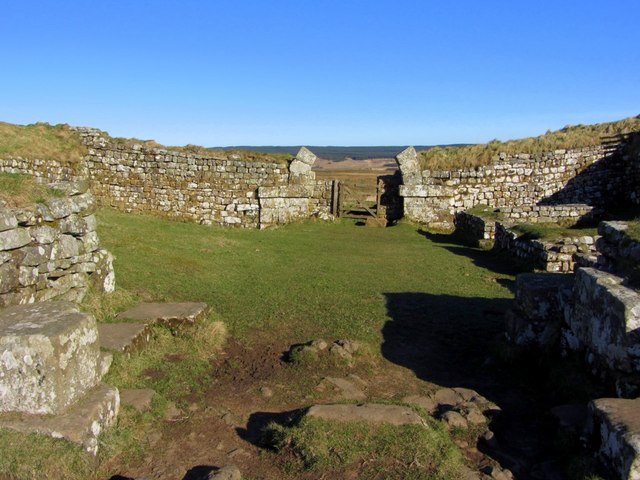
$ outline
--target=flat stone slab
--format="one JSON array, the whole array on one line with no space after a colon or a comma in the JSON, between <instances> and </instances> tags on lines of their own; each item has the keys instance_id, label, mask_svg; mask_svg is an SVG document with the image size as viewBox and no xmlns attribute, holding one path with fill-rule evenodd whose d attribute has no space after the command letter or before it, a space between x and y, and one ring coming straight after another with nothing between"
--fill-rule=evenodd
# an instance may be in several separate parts
<instances>
[{"instance_id":1,"label":"flat stone slab","mask_svg":"<svg viewBox=\"0 0 640 480\"><path fill-rule=\"evenodd\" d=\"M377 424L387 424L396 426L407 425L423 425L423 420L412 408L404 406L375 404L348 405L342 404L331 404L329 405L317 405L310 407L306 414L308 416L328 420L344 422L363 422Z\"/></svg>"},{"instance_id":2,"label":"flat stone slab","mask_svg":"<svg viewBox=\"0 0 640 480\"><path fill-rule=\"evenodd\" d=\"M634 399L605 398L595 400L588 405L592 416L591 425L595 434L599 434L600 443L599 454L603 462L616 473L616 478L635 480L640 479L640 398Z\"/></svg>"},{"instance_id":3,"label":"flat stone slab","mask_svg":"<svg viewBox=\"0 0 640 480\"><path fill-rule=\"evenodd\" d=\"M366 398L366 394L357 386L352 382L348 380L343 378L331 377L325 377L324 381L328 382L328 383L337 388L340 392L342 397L347 400L362 400Z\"/></svg>"},{"instance_id":4,"label":"flat stone slab","mask_svg":"<svg viewBox=\"0 0 640 480\"><path fill-rule=\"evenodd\" d=\"M147 411L151 409L153 397L155 396L156 392L151 389L124 389L120 391L120 397L121 405L125 406L129 406L141 412Z\"/></svg>"},{"instance_id":5,"label":"flat stone slab","mask_svg":"<svg viewBox=\"0 0 640 480\"><path fill-rule=\"evenodd\" d=\"M61 413L100 381L105 371L105 358L101 355L98 342L98 333L95 319L90 315L80 312L76 304L59 301L13 306L0 311L0 412L21 412L35 414L50 414Z\"/></svg>"},{"instance_id":6,"label":"flat stone slab","mask_svg":"<svg viewBox=\"0 0 640 480\"><path fill-rule=\"evenodd\" d=\"M102 384L89 392L84 397L62 414L54 416L48 415L10 414L0 415L0 427L24 433L35 433L65 440L81 445L89 454L96 455L98 448L98 437L102 431L114 423L119 410L120 402L118 388Z\"/></svg>"},{"instance_id":7,"label":"flat stone slab","mask_svg":"<svg viewBox=\"0 0 640 480\"><path fill-rule=\"evenodd\" d=\"M207 304L202 302L188 302L184 303L143 303L135 307L117 315L117 319L130 320L145 323L159 323L174 326L187 323L192 324L201 319L207 314L208 308Z\"/></svg>"},{"instance_id":8,"label":"flat stone slab","mask_svg":"<svg viewBox=\"0 0 640 480\"><path fill-rule=\"evenodd\" d=\"M117 323L115 324L98 324L98 330L100 347L110 351L124 353L129 353L138 349L150 341L150 331L149 324L139 323Z\"/></svg>"}]
</instances>

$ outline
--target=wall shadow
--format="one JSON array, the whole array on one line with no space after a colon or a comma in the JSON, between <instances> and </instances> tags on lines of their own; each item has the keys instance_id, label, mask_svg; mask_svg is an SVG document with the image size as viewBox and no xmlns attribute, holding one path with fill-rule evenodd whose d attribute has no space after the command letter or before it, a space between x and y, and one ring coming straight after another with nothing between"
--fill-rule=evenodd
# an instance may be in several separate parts
<instances>
[{"instance_id":1,"label":"wall shadow","mask_svg":"<svg viewBox=\"0 0 640 480\"><path fill-rule=\"evenodd\" d=\"M557 427L549 420L546 394L529 369L495 362L496 350L501 347L505 312L511 305L511 299L465 297L414 292L385 293L389 319L382 328L383 340L381 351L385 359L411 370L419 379L444 387L463 387L473 389L500 407L502 413L492 420L490 427L498 439L498 448L479 444L478 448L511 470L517 480L540 480L530 472L556 458L548 439L554 438ZM554 476L546 478L565 478Z\"/></svg>"},{"instance_id":2,"label":"wall shadow","mask_svg":"<svg viewBox=\"0 0 640 480\"><path fill-rule=\"evenodd\" d=\"M436 245L454 254L464 256L472 260L473 264L481 268L483 268L495 273L514 276L528 270L525 266L514 262L513 258L493 249L491 250L484 250L479 248L466 245L454 233L450 234L433 233L418 228L417 233L434 243ZM513 281L505 281L505 285L513 292Z\"/></svg>"},{"instance_id":3,"label":"wall shadow","mask_svg":"<svg viewBox=\"0 0 640 480\"><path fill-rule=\"evenodd\" d=\"M485 396L496 396L489 388L496 383L490 374L490 370L483 366L495 340L504 330L504 314L511 304L511 299L463 297L415 292L385 293L389 319L382 328L383 340L381 351L386 359L412 370L418 378L443 386L472 388Z\"/></svg>"}]
</instances>

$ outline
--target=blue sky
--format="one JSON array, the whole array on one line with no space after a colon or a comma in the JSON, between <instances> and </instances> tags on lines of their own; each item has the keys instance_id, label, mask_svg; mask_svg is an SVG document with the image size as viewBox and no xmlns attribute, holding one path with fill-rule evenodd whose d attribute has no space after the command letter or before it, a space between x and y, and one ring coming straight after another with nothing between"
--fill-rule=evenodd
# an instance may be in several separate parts
<instances>
[{"instance_id":1,"label":"blue sky","mask_svg":"<svg viewBox=\"0 0 640 480\"><path fill-rule=\"evenodd\" d=\"M640 114L640 41L637 34L640 17L640 0L527 1L459 0L455 2L394 0L144 1L64 1L0 0L0 23L4 39L0 48L0 121L24 124L39 121L99 127L113 135L151 139L172 145L192 143L210 146L237 145L394 145L475 142L535 135L570 124L607 121Z\"/></svg>"}]
</instances>

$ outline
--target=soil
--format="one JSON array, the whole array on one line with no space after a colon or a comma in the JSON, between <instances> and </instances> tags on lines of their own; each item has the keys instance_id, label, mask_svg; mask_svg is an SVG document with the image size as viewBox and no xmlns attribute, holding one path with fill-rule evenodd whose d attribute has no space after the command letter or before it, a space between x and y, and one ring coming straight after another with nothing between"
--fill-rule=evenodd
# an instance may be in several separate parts
<instances>
[{"instance_id":1,"label":"soil","mask_svg":"<svg viewBox=\"0 0 640 480\"><path fill-rule=\"evenodd\" d=\"M383 331L382 359L367 358L351 366L344 364L293 365L283 360L292 342L274 339L257 331L242 341L231 338L212 366L213 383L203 399L194 399L185 415L176 420L166 422L150 437L147 457L137 465L114 465L112 470L119 473L112 480L137 478L199 480L211 471L229 464L236 464L245 476L252 479L285 479L358 478L357 472L287 472L287 455L277 454L261 444L261 431L271 421L283 422L297 409L317 403L341 400L341 392L322 381L327 376L355 379L369 400L400 399L408 395L425 394L443 386L459 386L472 388L502 407L502 415L490 425L498 440L498 448L470 445L463 450L473 470L501 465L511 470L517 480L563 478L557 461L548 447L554 427L545 416L548 407L533 384L488 366L485 346L494 334L502 308L485 311L486 324L461 336L454 321L444 326L430 323L424 313L426 298L403 298L396 311L389 311L393 319ZM469 308L482 308L479 304Z\"/></svg>"}]
</instances>

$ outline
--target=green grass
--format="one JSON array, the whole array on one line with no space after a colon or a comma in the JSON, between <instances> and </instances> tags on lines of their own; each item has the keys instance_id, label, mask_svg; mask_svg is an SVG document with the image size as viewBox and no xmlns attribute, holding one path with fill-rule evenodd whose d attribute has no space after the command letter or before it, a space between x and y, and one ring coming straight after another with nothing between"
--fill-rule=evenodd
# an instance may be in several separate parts
<instances>
[{"instance_id":1,"label":"green grass","mask_svg":"<svg viewBox=\"0 0 640 480\"><path fill-rule=\"evenodd\" d=\"M87 153L87 149L82 145L79 134L65 124L51 125L41 122L24 126L0 122L0 158L11 157L21 157L39 159L55 160L72 163L78 161Z\"/></svg>"},{"instance_id":2,"label":"green grass","mask_svg":"<svg viewBox=\"0 0 640 480\"><path fill-rule=\"evenodd\" d=\"M498 159L498 155L503 152L509 154L523 153L534 154L553 151L559 149L573 149L599 145L604 139L623 133L640 132L640 116L622 119L618 121L589 125L582 125L568 126L556 131L549 131L540 136L503 142L498 140L493 140L485 144L472 145L460 147L437 147L421 152L419 158L422 169L439 170L469 168L487 165ZM636 139L636 150L640 140Z\"/></svg>"},{"instance_id":3,"label":"green grass","mask_svg":"<svg viewBox=\"0 0 640 480\"><path fill-rule=\"evenodd\" d=\"M421 292L443 298L502 299L511 297L510 291L495 280L514 278L508 274L498 274L474 264L474 258L452 252L453 245L429 241L408 223L385 229L357 227L351 222L322 223L308 222L268 231L217 228L102 210L98 212L98 231L103 246L114 254L118 289L110 297L89 296L83 307L103 322L114 322L116 313L139 301L206 301L213 310L207 321L192 328L171 329L155 326L149 346L128 358L118 353L104 382L120 388L153 388L157 393L152 411L142 414L124 408L115 427L102 434L98 461L89 463L81 451L61 441L35 438L33 452L43 452L32 458L24 436L0 431L0 472L22 478L37 478L29 472L40 470L58 479L109 478L109 466L141 461L144 457L150 433L163 428L163 413L171 401L186 413L188 405L201 402L207 389L212 388L211 363L228 332L246 343L260 336L260 341L292 344L316 338L347 338L364 342L364 356L357 356L356 363L380 360L383 328L390 318L387 308L388 295ZM395 433L382 431L376 438L382 443L372 446L381 456L397 451L396 445L431 443L443 446L446 460L449 446L436 429L410 430ZM435 302L433 314L468 319L467 302ZM383 466L394 474L401 463ZM416 457L422 465L425 453L421 447ZM302 367L290 366L301 369L301 377L310 377Z\"/></svg>"},{"instance_id":4,"label":"green grass","mask_svg":"<svg viewBox=\"0 0 640 480\"><path fill-rule=\"evenodd\" d=\"M47 199L64 196L64 192L37 182L34 178L26 175L7 173L0 173L0 200L4 201L9 207L21 207L36 203L44 203Z\"/></svg>"},{"instance_id":5,"label":"green grass","mask_svg":"<svg viewBox=\"0 0 640 480\"><path fill-rule=\"evenodd\" d=\"M452 480L460 478L463 462L461 455L440 422L424 415L425 425L408 425L404 426L374 425L361 422L336 422L305 416L295 424L286 427L271 422L265 433L275 448L294 457L288 468L302 470L343 471L350 468L358 469L358 478L365 479L379 478L382 473L385 479L397 479Z\"/></svg>"},{"instance_id":6,"label":"green grass","mask_svg":"<svg viewBox=\"0 0 640 480\"><path fill-rule=\"evenodd\" d=\"M234 336L241 336L252 329L266 335L301 342L320 337L325 339L346 338L376 343L380 341L382 328L387 319L386 294L417 292L464 297L507 298L510 291L496 283L496 273L475 266L471 258L455 254L418 234L415 226L404 224L385 229L358 227L349 222L326 224L310 222L267 231L238 229L230 230L168 221L146 216L128 215L109 210L99 211L99 235L104 246L114 254L117 284L133 294L158 300L208 302Z\"/></svg>"},{"instance_id":7,"label":"green grass","mask_svg":"<svg viewBox=\"0 0 640 480\"><path fill-rule=\"evenodd\" d=\"M551 223L536 223L532 224L520 224L510 227L511 230L519 234L519 238L534 240L546 240L551 241L569 237L571 238L585 236L593 236L597 235L597 228L570 228L564 227Z\"/></svg>"}]
</instances>

